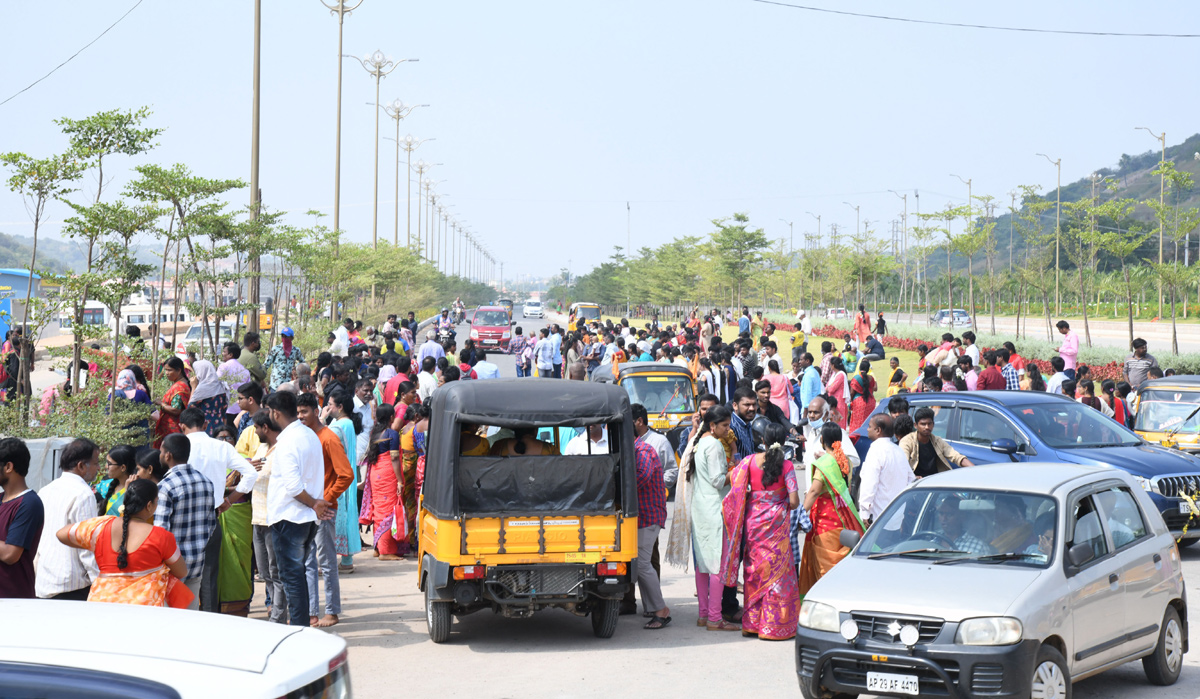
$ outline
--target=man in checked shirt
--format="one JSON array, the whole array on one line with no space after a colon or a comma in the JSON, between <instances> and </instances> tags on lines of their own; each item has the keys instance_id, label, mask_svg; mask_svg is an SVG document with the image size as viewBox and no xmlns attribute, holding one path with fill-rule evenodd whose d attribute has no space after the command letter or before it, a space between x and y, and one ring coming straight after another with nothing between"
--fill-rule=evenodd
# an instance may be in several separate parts
<instances>
[{"instance_id":1,"label":"man in checked shirt","mask_svg":"<svg viewBox=\"0 0 1200 699\"><path fill-rule=\"evenodd\" d=\"M183 581L195 596L188 608L199 610L201 578L204 566L205 546L217 524L214 497L214 487L211 481L187 463L192 449L189 439L184 434L171 434L164 439L160 449L160 461L168 470L167 476L161 481L154 524L165 529L174 535L188 570L188 577Z\"/></svg>"}]
</instances>

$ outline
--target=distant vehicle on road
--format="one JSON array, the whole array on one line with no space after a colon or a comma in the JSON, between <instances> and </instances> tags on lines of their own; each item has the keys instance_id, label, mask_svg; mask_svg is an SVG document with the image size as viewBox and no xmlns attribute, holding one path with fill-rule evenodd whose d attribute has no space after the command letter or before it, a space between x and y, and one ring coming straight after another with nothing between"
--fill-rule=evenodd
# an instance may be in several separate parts
<instances>
[{"instance_id":1,"label":"distant vehicle on road","mask_svg":"<svg viewBox=\"0 0 1200 699\"><path fill-rule=\"evenodd\" d=\"M976 464L1050 461L1112 467L1129 473L1149 497L1175 537L1180 537L1191 516L1190 504L1179 495L1186 493L1193 497L1200 492L1200 457L1150 443L1097 410L1060 395L1037 392L975 391L904 394L912 415L921 406L935 409L934 433ZM864 459L870 444L865 423L856 433L855 448ZM1193 523L1180 545L1185 547L1200 542L1200 527ZM889 399L883 399L874 412L885 412Z\"/></svg>"},{"instance_id":2,"label":"distant vehicle on road","mask_svg":"<svg viewBox=\"0 0 1200 699\"><path fill-rule=\"evenodd\" d=\"M515 302L511 299L498 299L495 303L495 305L503 307L509 315L509 320L512 320L514 312Z\"/></svg>"},{"instance_id":3,"label":"distant vehicle on road","mask_svg":"<svg viewBox=\"0 0 1200 699\"><path fill-rule=\"evenodd\" d=\"M7 697L77 697L145 699L208 699L219 696L260 699L336 697L342 699L352 698L346 643L338 634L223 615L149 606L41 600L3 600L4 622L22 630L20 634L7 634L0 642L0 694ZM112 631L121 628L154 629L155 644L114 644Z\"/></svg>"},{"instance_id":4,"label":"distant vehicle on road","mask_svg":"<svg viewBox=\"0 0 1200 699\"><path fill-rule=\"evenodd\" d=\"M847 319L851 317L849 310L845 308L839 307L837 308L828 308L825 312L825 318L831 320Z\"/></svg>"},{"instance_id":5,"label":"distant vehicle on road","mask_svg":"<svg viewBox=\"0 0 1200 699\"><path fill-rule=\"evenodd\" d=\"M493 306L479 306L472 315L471 320L470 338L485 349L507 349L511 338L511 327L514 321L511 321L509 311L498 305Z\"/></svg>"},{"instance_id":6,"label":"distant vehicle on road","mask_svg":"<svg viewBox=\"0 0 1200 699\"><path fill-rule=\"evenodd\" d=\"M924 478L898 496L858 542L859 532L844 528L840 543L855 549L814 584L801 603L795 646L796 671L803 697L876 695L909 696L1070 698L1072 683L1140 658L1149 683L1165 687L1178 681L1188 647L1187 600L1179 551L1149 496L1129 473L1097 466L1040 462L959 469Z\"/></svg>"},{"instance_id":7,"label":"distant vehicle on road","mask_svg":"<svg viewBox=\"0 0 1200 699\"><path fill-rule=\"evenodd\" d=\"M544 318L544 310L540 301L534 300L527 300L523 307L523 316L527 318Z\"/></svg>"},{"instance_id":8,"label":"distant vehicle on road","mask_svg":"<svg viewBox=\"0 0 1200 699\"><path fill-rule=\"evenodd\" d=\"M600 320L602 314L600 306L598 304L587 302L576 302L569 307L570 330L578 330L591 321L596 321Z\"/></svg>"},{"instance_id":9,"label":"distant vehicle on road","mask_svg":"<svg viewBox=\"0 0 1200 699\"><path fill-rule=\"evenodd\" d=\"M930 319L932 325L950 329L972 329L972 324L971 317L967 311L963 309L942 309L933 314Z\"/></svg>"},{"instance_id":10,"label":"distant vehicle on road","mask_svg":"<svg viewBox=\"0 0 1200 699\"><path fill-rule=\"evenodd\" d=\"M1195 454L1200 454L1200 376L1178 375L1145 381L1138 389L1136 396L1136 415L1133 429L1149 442Z\"/></svg>"},{"instance_id":11,"label":"distant vehicle on road","mask_svg":"<svg viewBox=\"0 0 1200 699\"><path fill-rule=\"evenodd\" d=\"M217 333L216 346L219 350L223 344L232 341L233 322L221 322L219 330L215 328L217 322L213 321L208 324L208 334L203 334L204 326L203 321L196 321L188 330L182 339L181 344L187 351L197 351L203 338L205 347L211 347L209 341L213 336L213 332Z\"/></svg>"}]
</instances>

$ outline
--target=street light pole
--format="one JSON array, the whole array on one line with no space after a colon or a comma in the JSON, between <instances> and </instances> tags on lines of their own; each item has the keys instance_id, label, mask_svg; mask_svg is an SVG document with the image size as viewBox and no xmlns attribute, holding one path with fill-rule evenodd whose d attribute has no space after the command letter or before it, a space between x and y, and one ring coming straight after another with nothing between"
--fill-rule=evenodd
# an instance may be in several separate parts
<instances>
[{"instance_id":1,"label":"street light pole","mask_svg":"<svg viewBox=\"0 0 1200 699\"><path fill-rule=\"evenodd\" d=\"M254 17L252 124L250 181L251 199L249 217L251 221L258 220L260 203L259 168L260 132L260 68L261 46L261 18L262 0L255 0ZM260 302L261 286L261 257L256 253L250 261L249 298L255 309L248 314L248 331L259 332L259 319L258 306Z\"/></svg>"},{"instance_id":2,"label":"street light pole","mask_svg":"<svg viewBox=\"0 0 1200 699\"><path fill-rule=\"evenodd\" d=\"M821 239L822 231L821 216L816 214L811 213L806 211L807 214L815 218L818 222L818 227L816 240L817 244L817 248L821 248Z\"/></svg>"},{"instance_id":3,"label":"street light pole","mask_svg":"<svg viewBox=\"0 0 1200 699\"><path fill-rule=\"evenodd\" d=\"M341 137L342 74L343 40L343 32L344 18L360 6L364 0L360 0L349 7L344 0L339 0L335 5L321 0L323 5L338 17L338 65L336 121L335 161L333 228L335 232L340 230L340 171Z\"/></svg>"},{"instance_id":4,"label":"street light pole","mask_svg":"<svg viewBox=\"0 0 1200 699\"><path fill-rule=\"evenodd\" d=\"M855 209L856 213L856 236L860 235L860 206L851 204L848 202L842 202L850 207Z\"/></svg>"},{"instance_id":5,"label":"street light pole","mask_svg":"<svg viewBox=\"0 0 1200 699\"><path fill-rule=\"evenodd\" d=\"M407 202L406 227L407 245L411 249L414 243L412 235L411 226L412 219L411 214L411 176L412 168L411 157L412 151L427 141L436 140L435 138L422 139L417 140L410 133L404 139L402 148L406 151L408 172L406 184Z\"/></svg>"},{"instance_id":6,"label":"street light pole","mask_svg":"<svg viewBox=\"0 0 1200 699\"><path fill-rule=\"evenodd\" d=\"M1061 203L1061 157L1057 160L1050 159L1048 155L1038 153L1056 167L1057 173L1056 196L1056 218L1055 241L1055 291L1056 315L1061 315L1060 278L1060 225ZM1160 311L1161 309L1161 289L1160 291Z\"/></svg>"},{"instance_id":7,"label":"street light pole","mask_svg":"<svg viewBox=\"0 0 1200 699\"><path fill-rule=\"evenodd\" d=\"M400 122L418 107L424 107L429 105L417 105L407 106L398 98L382 108L396 123L396 174L395 215L394 245L398 247L398 214L399 206L398 202L400 150L402 146L399 133L400 129Z\"/></svg>"},{"instance_id":8,"label":"street light pole","mask_svg":"<svg viewBox=\"0 0 1200 699\"><path fill-rule=\"evenodd\" d=\"M1165 179L1165 172L1161 172L1161 164L1165 163L1165 141L1166 133L1165 131L1160 134L1156 134L1147 127L1136 127L1135 130L1145 130L1161 142L1160 177L1160 211L1164 203ZM1161 266L1163 263L1164 235L1161 217L1160 219L1159 232L1159 250L1158 261ZM1162 318L1164 305L1162 284L1160 280L1159 285L1159 301L1158 316Z\"/></svg>"},{"instance_id":9,"label":"street light pole","mask_svg":"<svg viewBox=\"0 0 1200 699\"><path fill-rule=\"evenodd\" d=\"M374 164L373 228L373 249L377 249L378 207L378 170L379 148L379 113L380 105L379 100L381 79L396 69L405 60L394 61L378 49L372 53L362 58L350 56L358 60L364 69L376 80L375 119ZM412 61L418 59L406 59Z\"/></svg>"},{"instance_id":10,"label":"street light pole","mask_svg":"<svg viewBox=\"0 0 1200 699\"><path fill-rule=\"evenodd\" d=\"M780 218L779 221L786 223L789 227L789 251L794 251L794 233L793 222L788 221L784 219Z\"/></svg>"}]
</instances>

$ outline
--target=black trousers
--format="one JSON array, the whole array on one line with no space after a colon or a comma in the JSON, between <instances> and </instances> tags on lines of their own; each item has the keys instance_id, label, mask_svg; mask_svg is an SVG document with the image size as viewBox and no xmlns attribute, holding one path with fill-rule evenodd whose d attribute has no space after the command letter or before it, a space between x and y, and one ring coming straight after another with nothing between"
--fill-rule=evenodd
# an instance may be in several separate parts
<instances>
[{"instance_id":1,"label":"black trousers","mask_svg":"<svg viewBox=\"0 0 1200 699\"><path fill-rule=\"evenodd\" d=\"M200 611L220 613L220 604L218 590L218 579L222 538L222 528L218 517L216 525L205 547L205 556L201 578L201 584L199 598Z\"/></svg>"},{"instance_id":2,"label":"black trousers","mask_svg":"<svg viewBox=\"0 0 1200 699\"><path fill-rule=\"evenodd\" d=\"M73 601L87 601L90 590L90 585L87 587L54 595L50 599L66 600Z\"/></svg>"}]
</instances>

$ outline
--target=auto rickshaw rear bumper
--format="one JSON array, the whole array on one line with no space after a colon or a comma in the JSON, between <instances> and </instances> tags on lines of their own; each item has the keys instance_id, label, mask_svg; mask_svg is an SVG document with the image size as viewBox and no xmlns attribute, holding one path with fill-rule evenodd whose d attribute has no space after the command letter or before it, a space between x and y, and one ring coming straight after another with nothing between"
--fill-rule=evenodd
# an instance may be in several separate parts
<instances>
[{"instance_id":1,"label":"auto rickshaw rear bumper","mask_svg":"<svg viewBox=\"0 0 1200 699\"><path fill-rule=\"evenodd\" d=\"M636 560L620 564L624 573L600 573L599 564L522 564L487 566L481 577L456 580L452 566L425 554L423 568L428 572L424 584L433 586L433 595L436 599L453 601L459 610L466 611L482 607L539 609L553 606L571 608L592 598L620 599L625 595L636 576Z\"/></svg>"}]
</instances>

